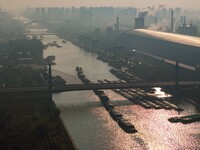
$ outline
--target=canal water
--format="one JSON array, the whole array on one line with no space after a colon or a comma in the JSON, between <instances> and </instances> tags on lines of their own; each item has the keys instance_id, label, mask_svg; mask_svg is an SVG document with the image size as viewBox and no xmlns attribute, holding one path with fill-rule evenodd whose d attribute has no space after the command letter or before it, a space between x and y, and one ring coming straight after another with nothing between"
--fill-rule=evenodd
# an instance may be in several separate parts
<instances>
[{"instance_id":1,"label":"canal water","mask_svg":"<svg viewBox=\"0 0 200 150\"><path fill-rule=\"evenodd\" d=\"M110 116L106 110L105 110L97 96L94 95L92 91L72 92L65 92L53 95L53 98L56 104L61 110L61 116L73 141L78 149L83 150L129 150L195 150L200 149L200 122L185 125L180 123L172 124L166 119L180 114L173 110L163 110L145 109L132 103L119 95L116 94L110 90L105 90L106 93L114 104L117 110L118 110L123 114L124 118L129 119L131 123L135 126L138 131L136 134L128 134L124 132ZM117 78L108 71L112 68L107 64L96 59L96 54L87 52L69 42L65 43L62 43L62 39L54 35L45 35L43 42L44 44L55 41L63 48L50 47L44 50L44 57L50 55L56 55L56 65L53 66L54 72L63 76L67 81L67 83L81 83L76 76L75 66L79 66L82 67L86 76L92 81L96 81L98 79L109 79L113 80ZM199 111L194 105L186 102L182 102L178 105L186 110L179 115L193 114Z\"/></svg>"}]
</instances>

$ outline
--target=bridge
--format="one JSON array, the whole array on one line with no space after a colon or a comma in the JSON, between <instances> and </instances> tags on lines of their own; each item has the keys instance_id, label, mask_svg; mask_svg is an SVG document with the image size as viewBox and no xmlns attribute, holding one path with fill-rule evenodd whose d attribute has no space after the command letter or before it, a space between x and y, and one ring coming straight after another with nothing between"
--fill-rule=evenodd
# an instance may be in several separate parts
<instances>
[{"instance_id":1,"label":"bridge","mask_svg":"<svg viewBox=\"0 0 200 150\"><path fill-rule=\"evenodd\" d=\"M71 84L64 86L52 86L51 88L47 87L32 87L14 88L2 88L0 89L0 93L19 93L38 92L46 92L50 91L52 93L64 92L73 91L78 91L91 90L110 89L118 89L137 88L144 88L161 87L165 87L163 88L170 87L176 87L176 82L156 82L152 83L148 82L150 83L108 83L102 84L98 83L88 84ZM196 86L200 86L200 81L195 81L193 82L179 82L179 87L187 87Z\"/></svg>"},{"instance_id":2,"label":"bridge","mask_svg":"<svg viewBox=\"0 0 200 150\"><path fill-rule=\"evenodd\" d=\"M181 87L189 87L200 86L200 81L180 82L178 76L179 78L178 60L176 63L176 81L174 82L141 82L137 83L133 82L127 83L99 83L79 84L70 84L63 86L52 86L51 66L51 64L49 64L49 77L48 86L44 87L32 87L12 88L0 88L0 94L3 93L20 93L39 92L49 92L49 93L52 97L52 93L57 93L61 92L74 91L94 90L107 89L118 89L137 88L145 88L162 87L166 88L167 87L174 87L178 95L180 86Z\"/></svg>"},{"instance_id":3,"label":"bridge","mask_svg":"<svg viewBox=\"0 0 200 150\"><path fill-rule=\"evenodd\" d=\"M61 22L61 23L66 21L62 20L58 20L46 19L39 19L37 20L33 20L29 22L25 23L23 23L27 26L34 24L32 23L37 23L44 24L44 25L49 23L50 21L52 23L57 22Z\"/></svg>"},{"instance_id":4,"label":"bridge","mask_svg":"<svg viewBox=\"0 0 200 150\"><path fill-rule=\"evenodd\" d=\"M45 35L56 35L53 33L30 33L26 32L28 33L23 33L28 36L32 36Z\"/></svg>"}]
</instances>

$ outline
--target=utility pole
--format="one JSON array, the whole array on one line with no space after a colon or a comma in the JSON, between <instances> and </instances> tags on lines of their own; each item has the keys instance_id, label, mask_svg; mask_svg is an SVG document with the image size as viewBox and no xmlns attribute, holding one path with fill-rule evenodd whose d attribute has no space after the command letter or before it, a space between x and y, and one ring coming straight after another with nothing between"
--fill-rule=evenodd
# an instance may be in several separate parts
<instances>
[{"instance_id":1,"label":"utility pole","mask_svg":"<svg viewBox=\"0 0 200 150\"><path fill-rule=\"evenodd\" d=\"M175 86L176 88L176 99L178 102L179 98L179 63L180 62L176 61L176 74L175 72L176 79L175 85L176 84Z\"/></svg>"}]
</instances>

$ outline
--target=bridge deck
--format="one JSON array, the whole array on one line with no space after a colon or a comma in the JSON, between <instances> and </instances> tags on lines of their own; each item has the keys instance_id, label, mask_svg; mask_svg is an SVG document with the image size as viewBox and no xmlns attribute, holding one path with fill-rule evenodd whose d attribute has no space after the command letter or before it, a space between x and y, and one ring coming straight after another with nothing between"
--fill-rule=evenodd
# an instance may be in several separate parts
<instances>
[{"instance_id":1,"label":"bridge deck","mask_svg":"<svg viewBox=\"0 0 200 150\"><path fill-rule=\"evenodd\" d=\"M155 83L115 83L101 84L97 83L91 84L71 84L64 86L56 86L52 87L51 92L55 93L58 92L77 91L90 90L109 89L117 89L136 88L142 88L161 87L172 87L176 86L176 83L174 82L157 82ZM18 93L35 92L45 92L49 91L49 88L47 87L26 87L22 88L2 88L0 89L0 93ZM190 86L200 86L200 81L196 81L198 82L179 82L179 86L181 87Z\"/></svg>"},{"instance_id":2,"label":"bridge deck","mask_svg":"<svg viewBox=\"0 0 200 150\"><path fill-rule=\"evenodd\" d=\"M56 35L53 33L23 33L26 35L31 35L29 36L34 35Z\"/></svg>"}]
</instances>

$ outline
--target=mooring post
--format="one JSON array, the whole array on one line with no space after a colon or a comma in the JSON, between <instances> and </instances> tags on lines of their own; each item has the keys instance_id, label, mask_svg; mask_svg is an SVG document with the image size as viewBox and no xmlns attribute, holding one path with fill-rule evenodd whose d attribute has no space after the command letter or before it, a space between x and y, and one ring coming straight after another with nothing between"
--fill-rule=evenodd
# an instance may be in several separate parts
<instances>
[{"instance_id":1,"label":"mooring post","mask_svg":"<svg viewBox=\"0 0 200 150\"><path fill-rule=\"evenodd\" d=\"M48 84L49 88L48 86L49 90L49 99L52 100L52 90L51 92L52 88L52 81L51 68L51 64L49 64L49 83Z\"/></svg>"},{"instance_id":2,"label":"mooring post","mask_svg":"<svg viewBox=\"0 0 200 150\"><path fill-rule=\"evenodd\" d=\"M176 99L178 102L179 98L179 63L180 62L176 61L176 73L175 77L176 75L176 80L175 85L176 83L175 87L176 85Z\"/></svg>"}]
</instances>

